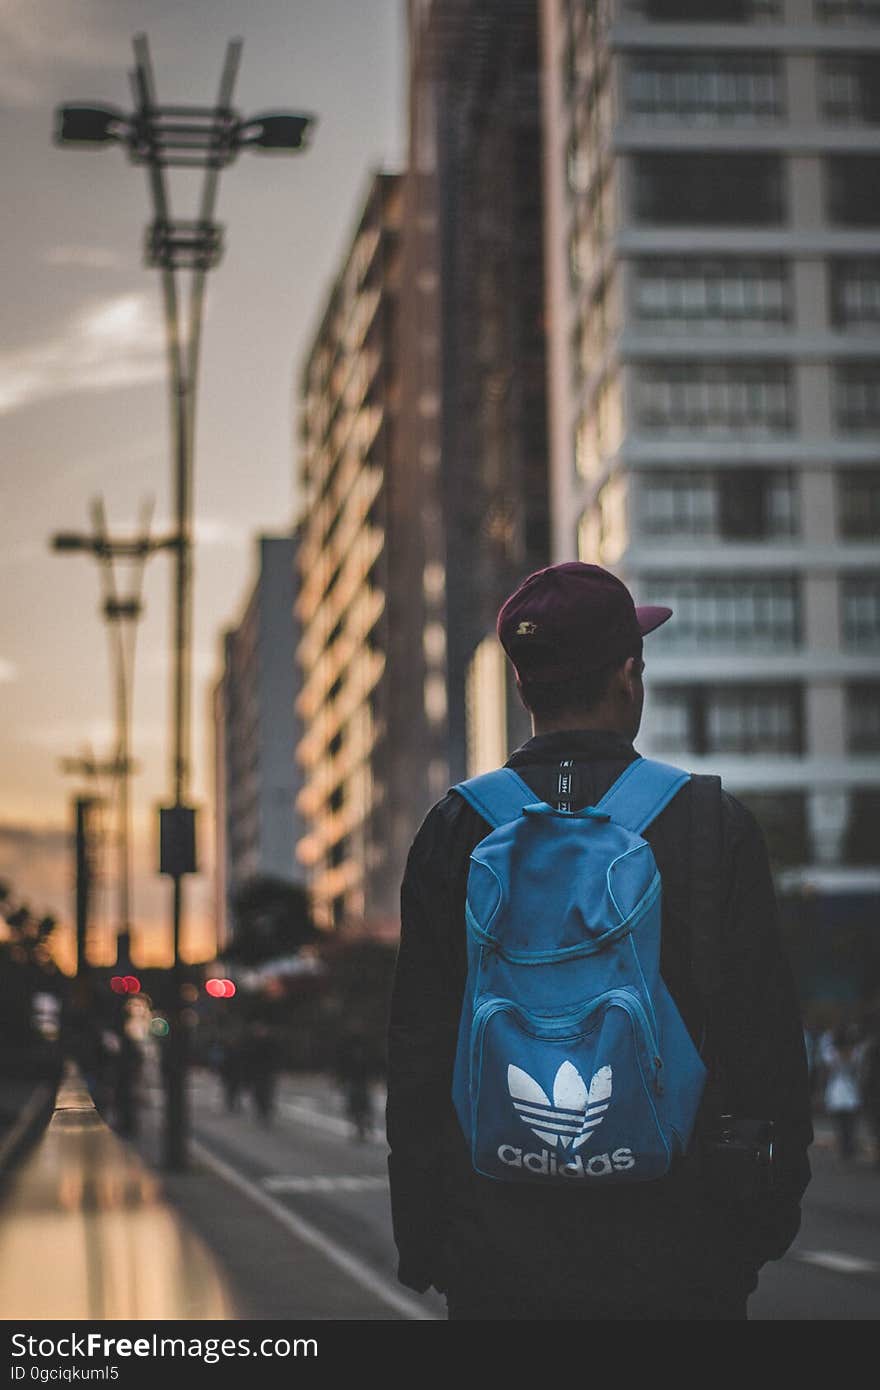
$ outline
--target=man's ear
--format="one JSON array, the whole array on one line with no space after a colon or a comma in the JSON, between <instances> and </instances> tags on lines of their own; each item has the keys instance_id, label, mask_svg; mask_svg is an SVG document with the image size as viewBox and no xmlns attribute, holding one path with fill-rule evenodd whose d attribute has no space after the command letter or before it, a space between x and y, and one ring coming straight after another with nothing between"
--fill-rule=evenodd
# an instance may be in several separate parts
<instances>
[{"instance_id":1,"label":"man's ear","mask_svg":"<svg viewBox=\"0 0 880 1390\"><path fill-rule=\"evenodd\" d=\"M642 665L640 658L631 656L627 658L615 674L615 680L619 683L618 687L631 702L635 698L637 685L641 675Z\"/></svg>"}]
</instances>

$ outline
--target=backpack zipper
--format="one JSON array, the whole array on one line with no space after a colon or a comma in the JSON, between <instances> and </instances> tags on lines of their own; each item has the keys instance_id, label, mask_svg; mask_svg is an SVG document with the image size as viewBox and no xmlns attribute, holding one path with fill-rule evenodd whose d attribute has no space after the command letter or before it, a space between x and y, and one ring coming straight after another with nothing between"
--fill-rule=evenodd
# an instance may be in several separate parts
<instances>
[{"instance_id":1,"label":"backpack zipper","mask_svg":"<svg viewBox=\"0 0 880 1390\"><path fill-rule=\"evenodd\" d=\"M657 871L647 890L629 917L597 938L588 939L568 947L551 948L543 951L519 951L506 949L498 938L480 926L469 904L465 905L468 933L475 942L484 948L490 948L502 958L514 964L529 965L541 965L597 953L633 931L643 916L650 910L661 891L660 875Z\"/></svg>"},{"instance_id":2,"label":"backpack zipper","mask_svg":"<svg viewBox=\"0 0 880 1390\"><path fill-rule=\"evenodd\" d=\"M598 996L588 1004L580 1006L563 1014L541 1015L525 1009L509 1000L493 997L486 998L475 1007L473 1018L472 1076L475 1070L473 1063L490 1019L497 1013L507 1011L517 1014L525 1026L525 1031L541 1039L561 1041L572 1035L570 1030L579 1027L589 1017L603 1007L619 1007L640 1022L643 1036L649 1044L648 1051L653 1072L652 1083L656 1093L661 1096L664 1091L662 1076L663 1061L660 1055L657 1039L646 1011L640 1001L628 990L615 989Z\"/></svg>"}]
</instances>

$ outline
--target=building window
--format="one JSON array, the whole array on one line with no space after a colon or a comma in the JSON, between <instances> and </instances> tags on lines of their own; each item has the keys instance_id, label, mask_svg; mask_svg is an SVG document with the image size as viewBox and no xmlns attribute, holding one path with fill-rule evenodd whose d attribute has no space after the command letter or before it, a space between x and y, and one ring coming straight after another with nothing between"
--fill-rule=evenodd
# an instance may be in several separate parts
<instances>
[{"instance_id":1,"label":"building window","mask_svg":"<svg viewBox=\"0 0 880 1390\"><path fill-rule=\"evenodd\" d=\"M571 137L568 149L566 163L568 188L574 193L584 193L588 190L594 175L596 161L594 147L585 135L574 132Z\"/></svg>"},{"instance_id":2,"label":"building window","mask_svg":"<svg viewBox=\"0 0 880 1390\"><path fill-rule=\"evenodd\" d=\"M578 558L585 563L598 563L610 568L619 562L629 541L631 530L628 524L629 484L626 475L618 474L610 478L599 491L593 504L582 513L577 531Z\"/></svg>"},{"instance_id":3,"label":"building window","mask_svg":"<svg viewBox=\"0 0 880 1390\"><path fill-rule=\"evenodd\" d=\"M661 119L689 125L715 126L776 120L782 112L780 67L778 58L771 54L646 53L633 55L629 66L627 86L627 113L640 121Z\"/></svg>"},{"instance_id":4,"label":"building window","mask_svg":"<svg viewBox=\"0 0 880 1390\"><path fill-rule=\"evenodd\" d=\"M578 525L577 539L578 557L582 562L594 564L599 563L599 559L601 544L601 519L598 505L594 505L583 512Z\"/></svg>"},{"instance_id":5,"label":"building window","mask_svg":"<svg viewBox=\"0 0 880 1390\"><path fill-rule=\"evenodd\" d=\"M877 124L880 120L880 58L873 54L840 54L827 57L823 61L821 73L822 110L826 120L850 124Z\"/></svg>"},{"instance_id":6,"label":"building window","mask_svg":"<svg viewBox=\"0 0 880 1390\"><path fill-rule=\"evenodd\" d=\"M504 653L493 633L482 641L476 649L468 665L466 677L466 708L467 770L469 778L498 767L506 761L509 753L507 727L507 673Z\"/></svg>"},{"instance_id":7,"label":"building window","mask_svg":"<svg viewBox=\"0 0 880 1390\"><path fill-rule=\"evenodd\" d=\"M864 259L846 259L831 263L831 317L834 327L850 331L863 329L873 331L880 329L880 258Z\"/></svg>"},{"instance_id":8,"label":"building window","mask_svg":"<svg viewBox=\"0 0 880 1390\"><path fill-rule=\"evenodd\" d=\"M643 428L657 432L680 430L758 435L785 431L791 427L791 395L789 371L785 365L774 362L715 363L693 360L675 362L643 363L638 370L637 383L638 421Z\"/></svg>"},{"instance_id":9,"label":"building window","mask_svg":"<svg viewBox=\"0 0 880 1390\"><path fill-rule=\"evenodd\" d=\"M865 682L851 684L846 691L846 708L847 746L849 752L880 752L880 682Z\"/></svg>"},{"instance_id":10,"label":"building window","mask_svg":"<svg viewBox=\"0 0 880 1390\"><path fill-rule=\"evenodd\" d=\"M596 392L591 405L581 416L575 433L575 456L576 468L579 475L590 480L597 477L606 461L614 455L622 442L624 423L619 379L615 375L604 380Z\"/></svg>"},{"instance_id":11,"label":"building window","mask_svg":"<svg viewBox=\"0 0 880 1390\"><path fill-rule=\"evenodd\" d=\"M588 281L598 270L608 237L616 223L615 198L615 182L612 173L606 173L603 177L593 182L589 194L576 199L569 245L570 277L574 288Z\"/></svg>"},{"instance_id":12,"label":"building window","mask_svg":"<svg viewBox=\"0 0 880 1390\"><path fill-rule=\"evenodd\" d=\"M571 95L591 81L599 55L602 51L602 39L611 22L611 0L568 0L565 7L566 31L566 43L564 65L567 95Z\"/></svg>"},{"instance_id":13,"label":"building window","mask_svg":"<svg viewBox=\"0 0 880 1390\"><path fill-rule=\"evenodd\" d=\"M583 91L574 113L575 123L572 129L566 153L566 172L569 191L575 195L587 192L599 170L601 149L609 134L613 123L613 107L606 66L595 72Z\"/></svg>"},{"instance_id":14,"label":"building window","mask_svg":"<svg viewBox=\"0 0 880 1390\"><path fill-rule=\"evenodd\" d=\"M795 685L768 686L736 685L717 689L706 687L661 688L650 693L652 717L656 725L654 741L658 751L691 751L699 755L800 754L803 742L802 689Z\"/></svg>"},{"instance_id":15,"label":"building window","mask_svg":"<svg viewBox=\"0 0 880 1390\"><path fill-rule=\"evenodd\" d=\"M835 417L837 426L841 431L858 433L880 429L880 361L864 361L838 365L835 374Z\"/></svg>"},{"instance_id":16,"label":"building window","mask_svg":"<svg viewBox=\"0 0 880 1390\"><path fill-rule=\"evenodd\" d=\"M782 162L776 155L727 154L721 160L717 154L649 154L635 156L632 161L635 215L638 221L667 225L697 224L704 225L767 225L783 221Z\"/></svg>"},{"instance_id":17,"label":"building window","mask_svg":"<svg viewBox=\"0 0 880 1390\"><path fill-rule=\"evenodd\" d=\"M802 750L802 729L800 692L798 688L769 688L729 687L708 697L705 714L706 751L719 754L799 754Z\"/></svg>"},{"instance_id":18,"label":"building window","mask_svg":"<svg viewBox=\"0 0 880 1390\"><path fill-rule=\"evenodd\" d=\"M618 294L614 281L603 276L595 282L593 292L588 301L582 305L577 315L571 334L571 362L574 387L578 390L585 379L595 372L597 364L601 362L609 342L620 331L620 315Z\"/></svg>"},{"instance_id":19,"label":"building window","mask_svg":"<svg viewBox=\"0 0 880 1390\"><path fill-rule=\"evenodd\" d=\"M435 725L442 724L446 718L447 712L447 696L445 680L442 675L432 673L426 676L424 683L424 705L425 713L430 724Z\"/></svg>"},{"instance_id":20,"label":"building window","mask_svg":"<svg viewBox=\"0 0 880 1390\"><path fill-rule=\"evenodd\" d=\"M642 532L649 535L680 536L710 539L758 539L793 536L797 529L795 482L791 470L772 470L739 467L719 472L700 470L651 472L643 477L640 488L640 515Z\"/></svg>"},{"instance_id":21,"label":"building window","mask_svg":"<svg viewBox=\"0 0 880 1390\"><path fill-rule=\"evenodd\" d=\"M689 689L666 688L651 686L647 698L647 710L650 721L652 746L658 752L677 752L693 749L693 735L691 709L693 694Z\"/></svg>"},{"instance_id":22,"label":"building window","mask_svg":"<svg viewBox=\"0 0 880 1390\"><path fill-rule=\"evenodd\" d=\"M835 154L825 160L826 196L829 219L833 224L855 226L876 226L880 221L880 157L869 155Z\"/></svg>"},{"instance_id":23,"label":"building window","mask_svg":"<svg viewBox=\"0 0 880 1390\"><path fill-rule=\"evenodd\" d=\"M784 262L769 260L725 260L685 258L675 260L649 259L638 262L636 269L634 295L636 316L643 322L680 323L684 328L725 329L731 326L749 326L785 322L789 316L789 289L787 268Z\"/></svg>"},{"instance_id":24,"label":"building window","mask_svg":"<svg viewBox=\"0 0 880 1390\"><path fill-rule=\"evenodd\" d=\"M879 859L876 828L880 821L880 789L874 788L854 788L850 794L850 810L842 860L848 865L876 867Z\"/></svg>"},{"instance_id":25,"label":"building window","mask_svg":"<svg viewBox=\"0 0 880 1390\"><path fill-rule=\"evenodd\" d=\"M862 649L875 649L880 647L880 573L875 574L847 576L841 580L842 623L845 646Z\"/></svg>"},{"instance_id":26,"label":"building window","mask_svg":"<svg viewBox=\"0 0 880 1390\"><path fill-rule=\"evenodd\" d=\"M712 474L708 472L677 472L652 475L640 481L639 494L640 528L645 534L653 536L670 536L709 537L717 534L717 495Z\"/></svg>"},{"instance_id":27,"label":"building window","mask_svg":"<svg viewBox=\"0 0 880 1390\"><path fill-rule=\"evenodd\" d=\"M858 25L872 23L880 23L880 0L814 0L815 17L818 21L835 24L849 24Z\"/></svg>"},{"instance_id":28,"label":"building window","mask_svg":"<svg viewBox=\"0 0 880 1390\"><path fill-rule=\"evenodd\" d=\"M764 20L773 21L781 18L783 0L711 0L711 4L704 0L629 0L628 15L655 22L686 23L726 23L749 22Z\"/></svg>"},{"instance_id":29,"label":"building window","mask_svg":"<svg viewBox=\"0 0 880 1390\"><path fill-rule=\"evenodd\" d=\"M795 528L795 502L793 481L791 473L772 473L759 469L745 467L720 473L718 477L718 533L720 538L746 540L793 535Z\"/></svg>"},{"instance_id":30,"label":"building window","mask_svg":"<svg viewBox=\"0 0 880 1390\"><path fill-rule=\"evenodd\" d=\"M775 575L739 577L703 574L699 575L646 576L642 583L646 603L668 605L674 609L675 621L668 626L663 642L681 648L710 647L723 650L768 650L797 647L800 641L800 606L798 581L792 576Z\"/></svg>"},{"instance_id":31,"label":"building window","mask_svg":"<svg viewBox=\"0 0 880 1390\"><path fill-rule=\"evenodd\" d=\"M837 476L838 527L841 536L848 539L880 539L880 468L842 469Z\"/></svg>"}]
</instances>

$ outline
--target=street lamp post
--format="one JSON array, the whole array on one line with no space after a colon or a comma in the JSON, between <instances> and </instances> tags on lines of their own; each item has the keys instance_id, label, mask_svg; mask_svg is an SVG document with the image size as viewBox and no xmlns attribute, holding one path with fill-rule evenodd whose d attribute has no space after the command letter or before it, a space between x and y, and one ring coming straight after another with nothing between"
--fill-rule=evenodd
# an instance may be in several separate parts
<instances>
[{"instance_id":1,"label":"street lamp post","mask_svg":"<svg viewBox=\"0 0 880 1390\"><path fill-rule=\"evenodd\" d=\"M199 355L205 275L222 256L222 230L214 220L219 171L233 161L241 148L288 152L304 149L314 118L301 113L271 112L244 119L230 105L242 47L240 39L229 42L215 106L158 106L147 38L140 34L134 39L135 65L131 77L136 109L129 115L114 107L70 104L58 108L55 138L58 143L124 144L132 162L146 167L155 216L145 241L146 263L161 271L170 377L176 523L174 602L173 741L171 764L173 804L161 812L161 870L173 880L172 926L174 974L169 1055L166 1070L167 1101L164 1157L166 1166L176 1171L187 1167L185 1070L186 1066L181 1001L181 940L184 875L195 872L194 809L187 805L190 765L190 679L192 556L192 475L195 391ZM205 174L197 219L183 220L172 218L165 174L170 167L202 169ZM188 324L184 334L175 273L186 270L192 273Z\"/></svg>"},{"instance_id":2,"label":"street lamp post","mask_svg":"<svg viewBox=\"0 0 880 1390\"><path fill-rule=\"evenodd\" d=\"M118 913L117 918L117 952L128 944L131 927L131 833L130 778L135 769L130 754L131 701L135 647L135 625L142 612L141 594L145 561L155 551L176 547L176 536L152 537L149 532L149 514L144 510L138 535L132 538L112 538L108 534L103 502L97 498L92 507L93 530L91 534L64 532L53 535L51 546L58 553L87 553L97 558L101 569L103 596L102 612L108 624L115 707L115 748L112 760L99 765L86 759L64 761L64 770L95 776L102 772L113 778L117 788ZM133 562L134 572L129 592L121 596L117 587L114 562L119 559Z\"/></svg>"}]
</instances>

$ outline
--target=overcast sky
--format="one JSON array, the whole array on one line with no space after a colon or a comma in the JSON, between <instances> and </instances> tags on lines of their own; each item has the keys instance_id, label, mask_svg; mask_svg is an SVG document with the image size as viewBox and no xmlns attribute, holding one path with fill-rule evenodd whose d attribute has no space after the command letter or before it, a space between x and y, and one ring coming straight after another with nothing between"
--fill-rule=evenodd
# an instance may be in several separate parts
<instances>
[{"instance_id":1,"label":"overcast sky","mask_svg":"<svg viewBox=\"0 0 880 1390\"><path fill-rule=\"evenodd\" d=\"M296 380L376 168L399 169L404 159L405 0L0 0L0 107L3 123L3 335L0 344L0 872L34 908L72 917L71 798L83 785L59 769L60 758L112 751L113 722L107 628L101 617L98 565L87 556L50 554L47 541L57 529L88 530L91 499L103 497L111 532L132 531L143 504L153 504L156 529L171 519L172 456L159 272L142 267L142 237L153 212L144 170L130 164L122 147L60 149L52 145L53 112L58 102L95 100L130 109L134 34L147 34L161 104L213 104L229 39L244 39L233 104L243 115L273 108L302 110L318 117L308 152L287 158L244 153L221 175L217 218L225 227L225 258L209 277L198 398L195 471L194 798L203 802L211 792L209 692L219 672L219 634L237 619L254 576L255 536L288 529L296 513ZM142 766L134 785L138 872L133 916L151 958L168 947L168 884L154 876L155 807L169 797L170 560L158 554L147 565L144 618L138 626L132 752ZM204 952L211 885L203 878L191 890L189 955ZM195 216L202 175L175 176L171 210L176 217ZM205 866L211 858L211 826L205 814L199 832Z\"/></svg>"}]
</instances>

